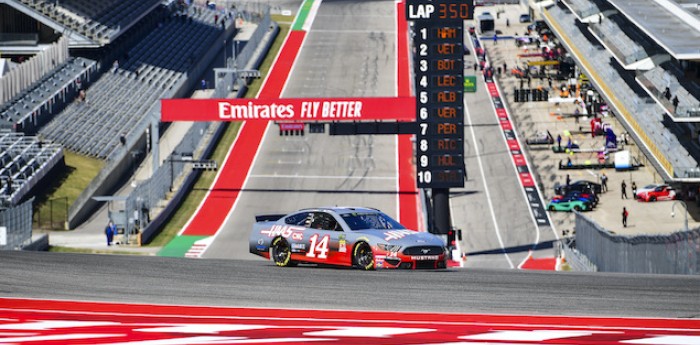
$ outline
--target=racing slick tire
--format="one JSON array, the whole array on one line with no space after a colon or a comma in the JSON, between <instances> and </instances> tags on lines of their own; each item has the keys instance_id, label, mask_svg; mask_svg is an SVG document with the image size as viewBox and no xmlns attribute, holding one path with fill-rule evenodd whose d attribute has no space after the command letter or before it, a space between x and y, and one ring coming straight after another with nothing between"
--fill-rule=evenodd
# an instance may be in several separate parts
<instances>
[{"instance_id":1,"label":"racing slick tire","mask_svg":"<svg viewBox=\"0 0 700 345\"><path fill-rule=\"evenodd\" d=\"M368 243L364 242L360 242L354 247L353 254L353 260L354 266L362 270L374 270L374 258L371 247Z\"/></svg>"},{"instance_id":2,"label":"racing slick tire","mask_svg":"<svg viewBox=\"0 0 700 345\"><path fill-rule=\"evenodd\" d=\"M573 209L576 211L580 212L582 209L580 206L576 205Z\"/></svg>"},{"instance_id":3,"label":"racing slick tire","mask_svg":"<svg viewBox=\"0 0 700 345\"><path fill-rule=\"evenodd\" d=\"M552 205L549 206L549 211L555 211L555 207Z\"/></svg>"},{"instance_id":4,"label":"racing slick tire","mask_svg":"<svg viewBox=\"0 0 700 345\"><path fill-rule=\"evenodd\" d=\"M290 246L286 240L281 237L276 237L272 242L270 249L270 256L277 266L286 267L295 266L296 263L291 260L291 250Z\"/></svg>"},{"instance_id":5,"label":"racing slick tire","mask_svg":"<svg viewBox=\"0 0 700 345\"><path fill-rule=\"evenodd\" d=\"M653 196L649 198L649 202L654 202L656 201L656 197Z\"/></svg>"}]
</instances>

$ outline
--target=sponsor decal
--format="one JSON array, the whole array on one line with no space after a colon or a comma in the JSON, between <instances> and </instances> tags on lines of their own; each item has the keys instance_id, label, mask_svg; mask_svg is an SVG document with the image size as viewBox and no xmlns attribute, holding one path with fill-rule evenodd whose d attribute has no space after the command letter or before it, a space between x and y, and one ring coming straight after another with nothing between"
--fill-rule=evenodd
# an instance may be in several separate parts
<instances>
[{"instance_id":1,"label":"sponsor decal","mask_svg":"<svg viewBox=\"0 0 700 345\"><path fill-rule=\"evenodd\" d=\"M303 240L303 232L293 232L291 236L292 240L300 241Z\"/></svg>"},{"instance_id":2,"label":"sponsor decal","mask_svg":"<svg viewBox=\"0 0 700 345\"><path fill-rule=\"evenodd\" d=\"M389 230L391 231L384 232L385 238L383 238L387 241L401 239L409 235L415 234L417 232L410 230Z\"/></svg>"},{"instance_id":3,"label":"sponsor decal","mask_svg":"<svg viewBox=\"0 0 700 345\"><path fill-rule=\"evenodd\" d=\"M306 249L306 244L304 243L292 243L291 245L291 249L294 251L305 251Z\"/></svg>"},{"instance_id":4,"label":"sponsor decal","mask_svg":"<svg viewBox=\"0 0 700 345\"><path fill-rule=\"evenodd\" d=\"M161 100L161 120L165 122L180 121L230 121L253 120L281 121L308 120L398 120L411 121L415 120L415 97L367 97L365 98L312 98L264 99L165 99Z\"/></svg>"},{"instance_id":5,"label":"sponsor decal","mask_svg":"<svg viewBox=\"0 0 700 345\"><path fill-rule=\"evenodd\" d=\"M256 248L259 251L267 251L267 247L263 245L257 245Z\"/></svg>"},{"instance_id":6,"label":"sponsor decal","mask_svg":"<svg viewBox=\"0 0 700 345\"><path fill-rule=\"evenodd\" d=\"M277 224L268 229L261 230L261 234L266 235L270 238L278 236L281 236L285 238L292 236L292 239L295 239L295 236L303 238L303 233L301 233L304 229L303 227L299 227L287 225L281 225ZM296 236L295 234L300 234Z\"/></svg>"},{"instance_id":7,"label":"sponsor decal","mask_svg":"<svg viewBox=\"0 0 700 345\"><path fill-rule=\"evenodd\" d=\"M346 241L345 239L340 239L339 242L339 247L338 251L343 253L347 252Z\"/></svg>"},{"instance_id":8,"label":"sponsor decal","mask_svg":"<svg viewBox=\"0 0 700 345\"><path fill-rule=\"evenodd\" d=\"M419 256L412 256L413 259L417 261L434 261L439 259L439 256L435 255L423 255Z\"/></svg>"}]
</instances>

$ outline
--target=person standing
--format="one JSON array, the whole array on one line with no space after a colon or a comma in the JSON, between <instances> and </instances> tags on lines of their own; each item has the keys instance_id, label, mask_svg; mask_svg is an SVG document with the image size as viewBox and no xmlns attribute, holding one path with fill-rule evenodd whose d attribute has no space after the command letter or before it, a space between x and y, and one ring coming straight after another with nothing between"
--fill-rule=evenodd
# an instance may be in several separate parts
<instances>
[{"instance_id":1,"label":"person standing","mask_svg":"<svg viewBox=\"0 0 700 345\"><path fill-rule=\"evenodd\" d=\"M601 178L601 191L603 192L607 192L607 183L608 179L607 175L603 172Z\"/></svg>"},{"instance_id":2,"label":"person standing","mask_svg":"<svg viewBox=\"0 0 700 345\"><path fill-rule=\"evenodd\" d=\"M624 199L628 199L626 192L626 188L627 186L624 180L622 180L621 187L621 198Z\"/></svg>"},{"instance_id":3,"label":"person standing","mask_svg":"<svg viewBox=\"0 0 700 345\"><path fill-rule=\"evenodd\" d=\"M110 220L106 228L105 227L105 232L107 240L107 245L111 247L113 240L114 236L116 233L116 227L112 221Z\"/></svg>"},{"instance_id":4,"label":"person standing","mask_svg":"<svg viewBox=\"0 0 700 345\"><path fill-rule=\"evenodd\" d=\"M636 182L634 181L632 181L631 188L633 195L633 199L637 199L637 194L636 196L637 190Z\"/></svg>"},{"instance_id":5,"label":"person standing","mask_svg":"<svg viewBox=\"0 0 700 345\"><path fill-rule=\"evenodd\" d=\"M494 33L493 39L494 45L497 45L498 38L496 33L495 35Z\"/></svg>"},{"instance_id":6,"label":"person standing","mask_svg":"<svg viewBox=\"0 0 700 345\"><path fill-rule=\"evenodd\" d=\"M557 137L558 150L560 151L562 150L561 145L561 141L562 139L560 134L558 134Z\"/></svg>"},{"instance_id":7,"label":"person standing","mask_svg":"<svg viewBox=\"0 0 700 345\"><path fill-rule=\"evenodd\" d=\"M566 176L566 186L568 187L570 186L571 178L570 180L570 176L568 173Z\"/></svg>"},{"instance_id":8,"label":"person standing","mask_svg":"<svg viewBox=\"0 0 700 345\"><path fill-rule=\"evenodd\" d=\"M622 214L622 221L623 227L627 227L627 221L629 213L628 212L626 209L626 207L623 207Z\"/></svg>"},{"instance_id":9,"label":"person standing","mask_svg":"<svg viewBox=\"0 0 700 345\"><path fill-rule=\"evenodd\" d=\"M674 112L677 111L677 106L678 108L679 101L677 97L677 95L673 97L672 102L672 103L674 107Z\"/></svg>"}]
</instances>

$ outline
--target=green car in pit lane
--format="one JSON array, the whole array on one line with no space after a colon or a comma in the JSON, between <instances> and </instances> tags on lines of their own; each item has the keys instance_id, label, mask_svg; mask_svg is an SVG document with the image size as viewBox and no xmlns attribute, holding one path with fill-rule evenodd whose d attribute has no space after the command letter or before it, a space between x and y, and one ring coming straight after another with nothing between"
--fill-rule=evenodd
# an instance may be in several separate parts
<instances>
[{"instance_id":1,"label":"green car in pit lane","mask_svg":"<svg viewBox=\"0 0 700 345\"><path fill-rule=\"evenodd\" d=\"M586 202L581 200L571 200L567 201L550 201L546 208L550 211L564 211L569 212L573 210L580 211L588 211L592 210L592 206L590 202Z\"/></svg>"}]
</instances>

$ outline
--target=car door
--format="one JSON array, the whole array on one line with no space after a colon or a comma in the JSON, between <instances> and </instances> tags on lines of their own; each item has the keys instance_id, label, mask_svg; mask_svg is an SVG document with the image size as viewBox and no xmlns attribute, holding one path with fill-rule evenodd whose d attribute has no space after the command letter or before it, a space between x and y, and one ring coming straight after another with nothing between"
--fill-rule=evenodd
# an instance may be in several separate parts
<instances>
[{"instance_id":1,"label":"car door","mask_svg":"<svg viewBox=\"0 0 700 345\"><path fill-rule=\"evenodd\" d=\"M336 219L331 213L322 211L312 212L310 221L305 232L304 238L307 249L305 259L310 262L338 265L348 265L347 254L347 245L345 237L341 227Z\"/></svg>"}]
</instances>

